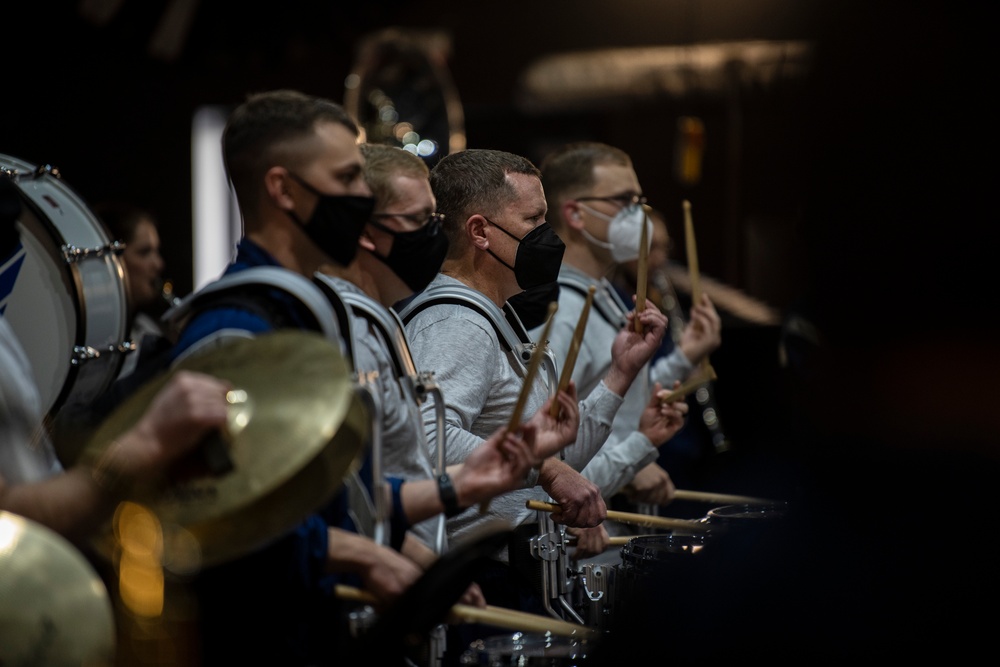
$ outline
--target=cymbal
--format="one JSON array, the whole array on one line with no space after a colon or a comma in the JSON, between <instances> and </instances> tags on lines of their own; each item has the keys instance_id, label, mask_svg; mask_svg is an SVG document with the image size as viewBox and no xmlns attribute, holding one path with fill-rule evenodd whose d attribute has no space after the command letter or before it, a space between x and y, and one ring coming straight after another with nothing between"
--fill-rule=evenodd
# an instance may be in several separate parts
<instances>
[{"instance_id":1,"label":"cymbal","mask_svg":"<svg viewBox=\"0 0 1000 667\"><path fill-rule=\"evenodd\" d=\"M116 640L113 609L106 587L86 558L66 539L43 525L7 511L0 511L0 665L50 665L56 667L90 665L110 667L114 663Z\"/></svg>"},{"instance_id":2,"label":"cymbal","mask_svg":"<svg viewBox=\"0 0 1000 667\"><path fill-rule=\"evenodd\" d=\"M318 333L285 329L251 338L231 340L181 361L164 374L146 384L121 405L98 427L87 446L99 452L137 421L157 393L176 372L183 369L205 373L230 382L234 388L229 394L231 407L226 431L210 437L198 453L203 457L198 474L191 475L191 457L181 463L185 473L172 476L164 487L136 498L149 506L164 526L164 562L187 562L193 537L199 566L210 566L244 555L283 535L334 495L346 474L356 469L371 429L368 409L359 395L349 367L339 350ZM99 552L110 557L114 550L113 535L109 528L95 542Z\"/></svg>"}]
</instances>

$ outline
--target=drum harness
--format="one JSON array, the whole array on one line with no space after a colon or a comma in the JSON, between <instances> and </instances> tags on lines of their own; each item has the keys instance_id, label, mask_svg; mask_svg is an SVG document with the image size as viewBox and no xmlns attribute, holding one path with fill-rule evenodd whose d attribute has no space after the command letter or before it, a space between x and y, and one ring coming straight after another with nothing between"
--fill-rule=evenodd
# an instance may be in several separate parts
<instances>
[{"instance_id":1,"label":"drum harness","mask_svg":"<svg viewBox=\"0 0 1000 667\"><path fill-rule=\"evenodd\" d=\"M524 378L527 374L527 368L536 347L513 308L506 302L501 310L493 302L476 290L460 285L431 285L401 309L400 318L406 324L417 314L432 305L441 304L461 305L476 311L490 323L502 348ZM568 537L564 526L557 526L547 512L538 511L539 533L528 540L529 554L541 563L541 586L544 606L551 616L563 620L567 614L572 621L583 624L583 620L566 599L570 592L569 587ZM545 349L542 366L550 396L555 395L558 383L557 363L550 350ZM557 602L561 611L557 611L553 606L553 601Z\"/></svg>"}]
</instances>

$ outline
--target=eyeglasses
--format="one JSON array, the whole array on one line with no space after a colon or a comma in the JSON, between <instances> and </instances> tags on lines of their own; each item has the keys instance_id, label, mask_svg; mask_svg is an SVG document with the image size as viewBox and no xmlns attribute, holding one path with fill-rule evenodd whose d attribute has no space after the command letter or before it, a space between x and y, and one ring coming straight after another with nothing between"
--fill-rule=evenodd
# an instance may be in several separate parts
<instances>
[{"instance_id":1,"label":"eyeglasses","mask_svg":"<svg viewBox=\"0 0 1000 667\"><path fill-rule=\"evenodd\" d=\"M623 194L620 195L601 197L594 196L577 198L576 201L605 201L617 204L619 208L623 208L635 205L645 206L647 202L647 197L642 195Z\"/></svg>"},{"instance_id":2,"label":"eyeglasses","mask_svg":"<svg viewBox=\"0 0 1000 667\"><path fill-rule=\"evenodd\" d=\"M394 235L401 232L389 228L377 222L376 219L383 218L390 218L394 217L403 219L415 225L419 228L428 227L428 234L432 236L436 235L440 229L445 216L441 213L434 212L427 215L416 214L390 213L375 213L371 215L370 223L378 229Z\"/></svg>"}]
</instances>

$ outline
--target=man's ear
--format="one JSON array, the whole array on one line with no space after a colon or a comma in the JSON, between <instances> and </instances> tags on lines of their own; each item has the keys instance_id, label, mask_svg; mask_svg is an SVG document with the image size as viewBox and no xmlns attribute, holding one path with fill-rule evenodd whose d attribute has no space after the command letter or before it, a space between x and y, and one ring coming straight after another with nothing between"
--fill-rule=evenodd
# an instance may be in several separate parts
<instances>
[{"instance_id":1,"label":"man's ear","mask_svg":"<svg viewBox=\"0 0 1000 667\"><path fill-rule=\"evenodd\" d=\"M270 198L274 201L276 206L284 210L293 210L295 202L289 190L288 185L290 179L287 171L284 167L274 166L267 171L264 176L264 186Z\"/></svg>"},{"instance_id":2,"label":"man's ear","mask_svg":"<svg viewBox=\"0 0 1000 667\"><path fill-rule=\"evenodd\" d=\"M565 201L560 209L562 220L568 228L579 230L583 228L583 223L579 205L576 201Z\"/></svg>"},{"instance_id":3,"label":"man's ear","mask_svg":"<svg viewBox=\"0 0 1000 667\"><path fill-rule=\"evenodd\" d=\"M371 238L366 228L362 233L359 238L358 243L360 247L365 249L370 252L374 252L376 248L374 241Z\"/></svg>"},{"instance_id":4,"label":"man's ear","mask_svg":"<svg viewBox=\"0 0 1000 667\"><path fill-rule=\"evenodd\" d=\"M481 250L485 250L489 248L489 242L486 237L485 230L487 223L486 219L480 215L476 214L469 217L465 223L465 227L468 237L473 245Z\"/></svg>"}]
</instances>

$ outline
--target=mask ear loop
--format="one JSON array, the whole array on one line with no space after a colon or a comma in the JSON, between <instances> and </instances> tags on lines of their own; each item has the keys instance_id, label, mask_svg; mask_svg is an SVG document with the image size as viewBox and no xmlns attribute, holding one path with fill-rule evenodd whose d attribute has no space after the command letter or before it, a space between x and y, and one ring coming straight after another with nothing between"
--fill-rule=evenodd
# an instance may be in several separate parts
<instances>
[{"instance_id":1,"label":"mask ear loop","mask_svg":"<svg viewBox=\"0 0 1000 667\"><path fill-rule=\"evenodd\" d=\"M588 232L585 227L581 226L580 231L586 240L596 246L610 251L614 246L609 242L601 241ZM610 223L613 218L594 209L581 202L577 202L579 206L588 209L588 212Z\"/></svg>"}]
</instances>

